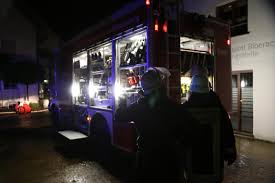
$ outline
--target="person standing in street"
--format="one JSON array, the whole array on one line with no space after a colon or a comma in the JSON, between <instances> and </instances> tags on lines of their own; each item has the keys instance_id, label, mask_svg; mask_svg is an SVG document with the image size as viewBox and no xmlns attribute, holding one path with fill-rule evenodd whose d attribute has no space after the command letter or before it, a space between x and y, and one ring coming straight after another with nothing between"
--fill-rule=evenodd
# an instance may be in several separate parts
<instances>
[{"instance_id":1,"label":"person standing in street","mask_svg":"<svg viewBox=\"0 0 275 183\"><path fill-rule=\"evenodd\" d=\"M218 108L220 112L220 124L221 128L220 130L221 138L220 136L221 142L221 151L220 151L222 158L221 157L222 162L220 162L221 168L223 173L224 165L224 161L227 161L227 164L230 165L235 161L237 156L236 152L235 139L231 121L227 112L222 104L220 99L218 95L210 88L209 83L207 76L203 73L196 73L192 78L190 88L190 96L186 102L181 106L186 109L199 108ZM204 160L206 162L201 161L197 163L202 167L199 168L204 168L211 167L211 165L207 165L209 158ZM206 144L201 144L199 148L207 149L209 146ZM218 181L222 183L222 180ZM220 178L223 179L223 177Z\"/></svg>"},{"instance_id":2,"label":"person standing in street","mask_svg":"<svg viewBox=\"0 0 275 183\"><path fill-rule=\"evenodd\" d=\"M143 97L138 102L133 104L127 108L123 109L118 109L114 118L119 121L129 122L133 121L137 131L137 155L136 157L137 183L151 183L155 182L162 183L172 182L175 183L179 182L180 176L180 162L178 158L179 142L184 138L188 138L187 133L191 131L188 126L187 122L190 116L187 112L180 111L180 105L175 102L167 96L166 92L165 81L170 75L169 71L165 68L149 68L147 72L141 77L141 84L143 91ZM179 121L179 114L181 118Z\"/></svg>"},{"instance_id":3,"label":"person standing in street","mask_svg":"<svg viewBox=\"0 0 275 183\"><path fill-rule=\"evenodd\" d=\"M20 101L18 101L15 106L15 112L18 113L19 113Z\"/></svg>"}]
</instances>

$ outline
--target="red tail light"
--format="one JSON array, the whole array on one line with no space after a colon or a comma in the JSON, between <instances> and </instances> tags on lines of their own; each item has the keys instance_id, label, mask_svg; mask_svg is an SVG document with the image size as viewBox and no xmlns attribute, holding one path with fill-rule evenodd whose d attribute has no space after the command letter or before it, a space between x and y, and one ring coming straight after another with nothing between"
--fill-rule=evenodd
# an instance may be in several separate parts
<instances>
[{"instance_id":1,"label":"red tail light","mask_svg":"<svg viewBox=\"0 0 275 183\"><path fill-rule=\"evenodd\" d=\"M231 40L229 39L227 39L226 43L229 47L231 44Z\"/></svg>"},{"instance_id":2,"label":"red tail light","mask_svg":"<svg viewBox=\"0 0 275 183\"><path fill-rule=\"evenodd\" d=\"M156 18L154 26L154 29L157 33L159 31L159 27L158 20Z\"/></svg>"},{"instance_id":3,"label":"red tail light","mask_svg":"<svg viewBox=\"0 0 275 183\"><path fill-rule=\"evenodd\" d=\"M164 21L162 29L163 29L163 32L167 33L168 29L167 21Z\"/></svg>"}]
</instances>

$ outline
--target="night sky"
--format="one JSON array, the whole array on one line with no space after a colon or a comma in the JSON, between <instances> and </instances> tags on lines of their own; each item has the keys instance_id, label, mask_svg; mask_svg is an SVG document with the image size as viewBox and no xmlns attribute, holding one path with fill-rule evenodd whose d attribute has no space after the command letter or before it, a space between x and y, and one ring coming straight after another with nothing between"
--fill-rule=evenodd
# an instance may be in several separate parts
<instances>
[{"instance_id":1,"label":"night sky","mask_svg":"<svg viewBox=\"0 0 275 183\"><path fill-rule=\"evenodd\" d=\"M59 35L61 39L65 40L69 39L76 34L87 27L100 22L103 18L111 15L114 10L118 9L131 0L17 0L20 7L22 7L27 11L31 11L35 14L39 15L52 29L55 32Z\"/></svg>"}]
</instances>

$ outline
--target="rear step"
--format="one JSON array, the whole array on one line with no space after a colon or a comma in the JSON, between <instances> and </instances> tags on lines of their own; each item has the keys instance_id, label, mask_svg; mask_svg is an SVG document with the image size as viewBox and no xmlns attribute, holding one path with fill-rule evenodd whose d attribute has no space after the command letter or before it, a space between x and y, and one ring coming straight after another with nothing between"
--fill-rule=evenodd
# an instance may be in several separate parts
<instances>
[{"instance_id":1,"label":"rear step","mask_svg":"<svg viewBox=\"0 0 275 183\"><path fill-rule=\"evenodd\" d=\"M58 133L70 140L74 140L87 138L88 136L82 133L75 131L69 130L66 130L62 131L58 131Z\"/></svg>"}]
</instances>

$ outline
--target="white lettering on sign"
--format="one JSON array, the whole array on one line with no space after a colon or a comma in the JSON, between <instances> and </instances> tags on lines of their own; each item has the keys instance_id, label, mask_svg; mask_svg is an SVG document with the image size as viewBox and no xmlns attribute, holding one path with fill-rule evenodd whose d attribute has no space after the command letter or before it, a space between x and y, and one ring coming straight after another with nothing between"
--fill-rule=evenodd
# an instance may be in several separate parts
<instances>
[{"instance_id":1,"label":"white lettering on sign","mask_svg":"<svg viewBox=\"0 0 275 183\"><path fill-rule=\"evenodd\" d=\"M248 43L248 50L262 48L270 47L274 47L274 45L275 41L269 41L271 42L256 43Z\"/></svg>"},{"instance_id":2,"label":"white lettering on sign","mask_svg":"<svg viewBox=\"0 0 275 183\"><path fill-rule=\"evenodd\" d=\"M275 41L266 41L264 42L250 42L240 45L232 46L231 50L233 59L237 59L251 57L259 56L264 49L273 48L275 45Z\"/></svg>"}]
</instances>

